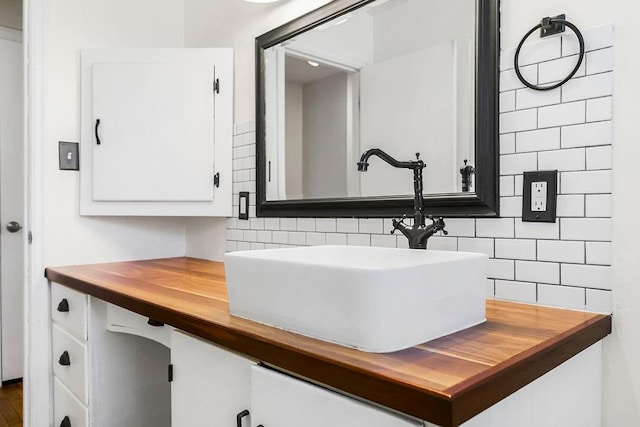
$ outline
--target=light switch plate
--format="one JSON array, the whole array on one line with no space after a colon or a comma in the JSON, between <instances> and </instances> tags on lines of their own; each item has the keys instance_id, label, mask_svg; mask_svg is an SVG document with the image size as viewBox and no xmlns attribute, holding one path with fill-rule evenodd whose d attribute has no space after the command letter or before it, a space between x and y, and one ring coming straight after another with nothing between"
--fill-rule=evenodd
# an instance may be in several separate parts
<instances>
[{"instance_id":1,"label":"light switch plate","mask_svg":"<svg viewBox=\"0 0 640 427\"><path fill-rule=\"evenodd\" d=\"M239 195L239 211L238 218L242 220L248 220L249 218L249 192L240 192Z\"/></svg>"},{"instance_id":2,"label":"light switch plate","mask_svg":"<svg viewBox=\"0 0 640 427\"><path fill-rule=\"evenodd\" d=\"M79 170L79 152L78 143L70 142L59 141L59 170Z\"/></svg>"},{"instance_id":3,"label":"light switch plate","mask_svg":"<svg viewBox=\"0 0 640 427\"><path fill-rule=\"evenodd\" d=\"M540 171L524 172L523 187L523 196L522 221L529 222L556 222L557 188L557 170L552 170L548 171Z\"/></svg>"}]
</instances>

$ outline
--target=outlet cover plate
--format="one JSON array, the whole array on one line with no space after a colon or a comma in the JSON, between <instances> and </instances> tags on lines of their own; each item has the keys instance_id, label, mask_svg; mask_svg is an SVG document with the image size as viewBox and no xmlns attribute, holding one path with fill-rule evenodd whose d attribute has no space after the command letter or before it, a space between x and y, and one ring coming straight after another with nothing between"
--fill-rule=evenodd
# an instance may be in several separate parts
<instances>
[{"instance_id":1,"label":"outlet cover plate","mask_svg":"<svg viewBox=\"0 0 640 427\"><path fill-rule=\"evenodd\" d=\"M523 187L522 221L527 222L547 222L556 223L557 191L557 170L548 170L546 171L540 171L524 172ZM540 200L540 196L532 195L534 186L538 188L542 188L546 187L546 193L543 197L542 204L535 199ZM543 206L545 210L534 210L534 205Z\"/></svg>"},{"instance_id":2,"label":"outlet cover plate","mask_svg":"<svg viewBox=\"0 0 640 427\"><path fill-rule=\"evenodd\" d=\"M59 141L59 170L79 170L79 152L78 143L70 142Z\"/></svg>"}]
</instances>

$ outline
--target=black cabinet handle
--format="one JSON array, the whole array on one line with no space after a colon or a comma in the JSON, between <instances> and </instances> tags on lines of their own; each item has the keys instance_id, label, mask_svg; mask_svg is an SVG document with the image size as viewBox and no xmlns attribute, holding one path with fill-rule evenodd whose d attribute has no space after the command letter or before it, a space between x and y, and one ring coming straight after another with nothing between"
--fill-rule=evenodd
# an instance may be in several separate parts
<instances>
[{"instance_id":1,"label":"black cabinet handle","mask_svg":"<svg viewBox=\"0 0 640 427\"><path fill-rule=\"evenodd\" d=\"M237 427L242 427L242 418L249 415L251 413L247 410L244 410L237 414L236 420L237 422Z\"/></svg>"},{"instance_id":2,"label":"black cabinet handle","mask_svg":"<svg viewBox=\"0 0 640 427\"><path fill-rule=\"evenodd\" d=\"M63 298L60 302L57 307L57 311L60 312L69 312L69 304L67 299L65 298Z\"/></svg>"},{"instance_id":3,"label":"black cabinet handle","mask_svg":"<svg viewBox=\"0 0 640 427\"><path fill-rule=\"evenodd\" d=\"M62 421L60 425L60 427L72 427L71 422L68 416L65 416Z\"/></svg>"},{"instance_id":4,"label":"black cabinet handle","mask_svg":"<svg viewBox=\"0 0 640 427\"><path fill-rule=\"evenodd\" d=\"M156 327L160 327L165 325L163 322L149 318L147 322L148 325Z\"/></svg>"},{"instance_id":5,"label":"black cabinet handle","mask_svg":"<svg viewBox=\"0 0 640 427\"><path fill-rule=\"evenodd\" d=\"M100 123L100 119L96 119L95 130L95 136L97 145L100 145L101 143L98 130L99 128Z\"/></svg>"},{"instance_id":6,"label":"black cabinet handle","mask_svg":"<svg viewBox=\"0 0 640 427\"><path fill-rule=\"evenodd\" d=\"M63 366L70 366L70 359L69 355L67 351L64 351L60 357L59 360L59 364Z\"/></svg>"}]
</instances>

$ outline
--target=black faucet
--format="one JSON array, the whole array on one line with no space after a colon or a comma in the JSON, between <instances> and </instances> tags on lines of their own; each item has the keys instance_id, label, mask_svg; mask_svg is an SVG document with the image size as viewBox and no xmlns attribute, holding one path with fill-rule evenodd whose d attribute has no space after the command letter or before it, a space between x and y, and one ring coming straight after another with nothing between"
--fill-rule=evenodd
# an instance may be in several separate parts
<instances>
[{"instance_id":1,"label":"black faucet","mask_svg":"<svg viewBox=\"0 0 640 427\"><path fill-rule=\"evenodd\" d=\"M363 153L360 160L357 164L359 172L366 172L369 166L368 159L375 155L394 167L412 169L414 176L414 220L412 226L407 226L403 221L406 215L399 219L393 219L393 229L391 235L398 229L408 239L410 248L415 249L426 249L428 238L437 232L442 231L446 236L445 224L443 218L439 218L433 219L430 215L428 218L432 220L432 224L426 227L425 222L423 192L423 184L422 171L426 165L419 157L421 153L416 153L416 160L410 161L398 161L380 149L370 149Z\"/></svg>"}]
</instances>

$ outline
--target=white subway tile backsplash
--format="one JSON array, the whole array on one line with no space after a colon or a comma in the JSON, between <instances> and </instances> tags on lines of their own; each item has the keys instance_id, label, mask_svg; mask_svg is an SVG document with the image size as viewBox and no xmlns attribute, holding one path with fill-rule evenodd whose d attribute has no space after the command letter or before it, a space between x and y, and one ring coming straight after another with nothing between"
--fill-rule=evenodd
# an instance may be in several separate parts
<instances>
[{"instance_id":1,"label":"white subway tile backsplash","mask_svg":"<svg viewBox=\"0 0 640 427\"><path fill-rule=\"evenodd\" d=\"M326 244L329 245L346 245L347 243L347 235L342 233L330 233L326 234Z\"/></svg>"},{"instance_id":2,"label":"white subway tile backsplash","mask_svg":"<svg viewBox=\"0 0 640 427\"><path fill-rule=\"evenodd\" d=\"M568 148L599 145L610 145L612 142L613 131L612 133L612 126L610 121L605 121L580 125L563 127L561 131L561 144L562 148Z\"/></svg>"},{"instance_id":3,"label":"white subway tile backsplash","mask_svg":"<svg viewBox=\"0 0 640 427\"><path fill-rule=\"evenodd\" d=\"M556 91L537 91L527 88L516 90L516 110L552 105L560 103L560 92Z\"/></svg>"},{"instance_id":4,"label":"white subway tile backsplash","mask_svg":"<svg viewBox=\"0 0 640 427\"><path fill-rule=\"evenodd\" d=\"M494 255L494 240L485 238L458 238L458 250L464 252L473 252L487 254L491 259Z\"/></svg>"},{"instance_id":5,"label":"white subway tile backsplash","mask_svg":"<svg viewBox=\"0 0 640 427\"><path fill-rule=\"evenodd\" d=\"M532 43L528 43L521 49L519 57L519 65L523 66L560 58L561 54L561 39L558 37L554 37Z\"/></svg>"},{"instance_id":6,"label":"white subway tile backsplash","mask_svg":"<svg viewBox=\"0 0 640 427\"><path fill-rule=\"evenodd\" d=\"M379 234L383 234L383 220L379 218L372 219L359 219L359 233Z\"/></svg>"},{"instance_id":7,"label":"white subway tile backsplash","mask_svg":"<svg viewBox=\"0 0 640 427\"><path fill-rule=\"evenodd\" d=\"M575 195L558 195L557 200L556 213L558 217L583 217L585 214L585 195Z\"/></svg>"},{"instance_id":8,"label":"white subway tile backsplash","mask_svg":"<svg viewBox=\"0 0 640 427\"><path fill-rule=\"evenodd\" d=\"M501 217L522 217L522 197L518 196L519 197L504 197L500 198L500 213Z\"/></svg>"},{"instance_id":9,"label":"white subway tile backsplash","mask_svg":"<svg viewBox=\"0 0 640 427\"><path fill-rule=\"evenodd\" d=\"M297 230L297 219L295 218L280 218L280 229L282 230L293 231Z\"/></svg>"},{"instance_id":10,"label":"white subway tile backsplash","mask_svg":"<svg viewBox=\"0 0 640 427\"><path fill-rule=\"evenodd\" d=\"M562 102L568 102L611 95L613 92L613 75L610 71L606 73L597 74L570 80L561 88L562 92Z\"/></svg>"},{"instance_id":11,"label":"white subway tile backsplash","mask_svg":"<svg viewBox=\"0 0 640 427\"><path fill-rule=\"evenodd\" d=\"M608 97L597 98L588 100L586 104L587 116L586 114L587 122L603 121L612 119L612 97L608 96Z\"/></svg>"},{"instance_id":12,"label":"white subway tile backsplash","mask_svg":"<svg viewBox=\"0 0 640 427\"><path fill-rule=\"evenodd\" d=\"M559 126L563 126L575 124L584 123L586 118L586 104L583 100L578 102L567 103L545 107L538 108L538 127L543 128Z\"/></svg>"},{"instance_id":13,"label":"white subway tile backsplash","mask_svg":"<svg viewBox=\"0 0 640 427\"><path fill-rule=\"evenodd\" d=\"M500 196L503 197L510 196L514 196L515 192L514 185L514 176L501 176L499 186L500 184Z\"/></svg>"},{"instance_id":14,"label":"white subway tile backsplash","mask_svg":"<svg viewBox=\"0 0 640 427\"><path fill-rule=\"evenodd\" d=\"M429 239L427 244L427 248L431 250L458 251L458 239L454 237L448 237L434 236ZM402 240L407 241L407 239L402 236Z\"/></svg>"},{"instance_id":15,"label":"white subway tile backsplash","mask_svg":"<svg viewBox=\"0 0 640 427\"><path fill-rule=\"evenodd\" d=\"M536 239L558 239L560 234L559 229L559 223L528 222L524 222L520 220L515 220L515 238Z\"/></svg>"},{"instance_id":16,"label":"white subway tile backsplash","mask_svg":"<svg viewBox=\"0 0 640 427\"><path fill-rule=\"evenodd\" d=\"M337 231L337 220L334 218L319 218L317 219L316 220L316 230L320 232L326 232L333 233Z\"/></svg>"},{"instance_id":17,"label":"white subway tile backsplash","mask_svg":"<svg viewBox=\"0 0 640 427\"><path fill-rule=\"evenodd\" d=\"M288 235L288 243L292 245L305 245L306 243L306 233L304 232L289 232Z\"/></svg>"},{"instance_id":18,"label":"white subway tile backsplash","mask_svg":"<svg viewBox=\"0 0 640 427\"><path fill-rule=\"evenodd\" d=\"M585 309L588 311L603 313L607 314L612 313L612 298L611 291L605 290L590 289L586 289L586 305Z\"/></svg>"},{"instance_id":19,"label":"white subway tile backsplash","mask_svg":"<svg viewBox=\"0 0 640 427\"><path fill-rule=\"evenodd\" d=\"M511 70L500 71L500 81L499 83L501 92L504 92L516 89L525 88L524 84L519 80L515 72L512 68ZM535 64L530 66L524 66L520 68L522 76L528 81L533 84L536 84L538 79L537 76L538 72L538 68Z\"/></svg>"},{"instance_id":20,"label":"white subway tile backsplash","mask_svg":"<svg viewBox=\"0 0 640 427\"><path fill-rule=\"evenodd\" d=\"M584 242L572 241L548 240L539 240L537 243L537 259L541 261L576 263L585 263L585 247Z\"/></svg>"},{"instance_id":21,"label":"white subway tile backsplash","mask_svg":"<svg viewBox=\"0 0 640 427\"><path fill-rule=\"evenodd\" d=\"M611 71L613 70L614 55L613 54L613 48L608 48L599 50L586 53L587 74L593 74Z\"/></svg>"},{"instance_id":22,"label":"white subway tile backsplash","mask_svg":"<svg viewBox=\"0 0 640 427\"><path fill-rule=\"evenodd\" d=\"M508 154L515 153L516 148L515 137L515 133L510 133L508 134L504 134L500 135L500 150L499 150L501 154Z\"/></svg>"},{"instance_id":23,"label":"white subway tile backsplash","mask_svg":"<svg viewBox=\"0 0 640 427\"><path fill-rule=\"evenodd\" d=\"M610 242L586 242L586 260L587 264L611 265L612 261L612 251Z\"/></svg>"},{"instance_id":24,"label":"white subway tile backsplash","mask_svg":"<svg viewBox=\"0 0 640 427\"><path fill-rule=\"evenodd\" d=\"M449 218L445 220L445 228L449 234L450 237L475 237L475 220L472 218Z\"/></svg>"},{"instance_id":25,"label":"white subway tile backsplash","mask_svg":"<svg viewBox=\"0 0 640 427\"><path fill-rule=\"evenodd\" d=\"M483 219L477 219L476 224L476 237L486 237L505 238L514 237L514 225L513 227L514 220L511 218L503 218L487 219L481 218Z\"/></svg>"},{"instance_id":26,"label":"white subway tile backsplash","mask_svg":"<svg viewBox=\"0 0 640 427\"><path fill-rule=\"evenodd\" d=\"M515 263L516 280L550 284L560 284L560 264L548 262L526 261L520 261L516 260Z\"/></svg>"},{"instance_id":27,"label":"white subway tile backsplash","mask_svg":"<svg viewBox=\"0 0 640 427\"><path fill-rule=\"evenodd\" d=\"M563 88L541 93L527 89L517 78L513 69L513 49L501 52L500 97L500 218L444 218L449 235L438 234L429 239L428 249L481 252L489 256L486 286L487 297L581 309L592 310L606 312L611 310L611 226L611 194L612 95L613 69L612 53L613 31L611 25L584 30L588 53L577 75ZM315 218L256 218L255 171L256 151L254 122L236 123L233 141L233 218L227 219L226 251L313 245L358 245L407 248L407 239L399 233L390 236L391 219ZM521 222L523 170L559 169L558 221L554 223ZM564 36L527 44L523 49L521 65L537 55L544 61L521 67L525 77L532 83L546 84L562 79L575 63L577 50L573 51L571 36ZM250 191L250 221L238 220L238 191ZM564 57L557 51L560 42Z\"/></svg>"},{"instance_id":28,"label":"white subway tile backsplash","mask_svg":"<svg viewBox=\"0 0 640 427\"><path fill-rule=\"evenodd\" d=\"M306 235L306 244L310 246L325 245L326 243L326 234L324 233L312 232L307 232Z\"/></svg>"},{"instance_id":29,"label":"white subway tile backsplash","mask_svg":"<svg viewBox=\"0 0 640 427\"><path fill-rule=\"evenodd\" d=\"M582 30L583 38L584 36L585 49L587 52L612 46L614 41L614 33L613 24L608 23L603 25ZM579 46L577 38L570 31L569 34L562 36L563 41L562 52L563 56L577 54L579 51Z\"/></svg>"},{"instance_id":30,"label":"white subway tile backsplash","mask_svg":"<svg viewBox=\"0 0 640 427\"><path fill-rule=\"evenodd\" d=\"M590 147L586 149L586 166L588 170L605 169L611 169L612 163L612 151L611 146L602 146L598 147Z\"/></svg>"},{"instance_id":31,"label":"white subway tile backsplash","mask_svg":"<svg viewBox=\"0 0 640 427\"><path fill-rule=\"evenodd\" d=\"M515 261L506 259L488 259L488 267L487 276L490 278L495 279L514 280L515 268Z\"/></svg>"},{"instance_id":32,"label":"white subway tile backsplash","mask_svg":"<svg viewBox=\"0 0 640 427\"><path fill-rule=\"evenodd\" d=\"M560 218L561 226L561 239L566 240L605 241L611 241L612 233L611 218Z\"/></svg>"},{"instance_id":33,"label":"white subway tile backsplash","mask_svg":"<svg viewBox=\"0 0 640 427\"><path fill-rule=\"evenodd\" d=\"M515 110L516 106L516 91L509 91L500 93L499 98L499 112L507 112Z\"/></svg>"},{"instance_id":34,"label":"white subway tile backsplash","mask_svg":"<svg viewBox=\"0 0 640 427\"><path fill-rule=\"evenodd\" d=\"M585 149L581 148L577 148L575 149L570 149L547 151L538 153L538 168L541 170L552 170L556 169L560 171L566 171L585 170Z\"/></svg>"},{"instance_id":35,"label":"white subway tile backsplash","mask_svg":"<svg viewBox=\"0 0 640 427\"><path fill-rule=\"evenodd\" d=\"M498 258L515 259L532 260L536 259L536 240L514 239L495 239L495 257Z\"/></svg>"},{"instance_id":36,"label":"white subway tile backsplash","mask_svg":"<svg viewBox=\"0 0 640 427\"><path fill-rule=\"evenodd\" d=\"M599 170L597 171L575 172L565 172L561 173L561 193L566 194L573 194L580 193L584 194L611 193L611 170Z\"/></svg>"},{"instance_id":37,"label":"white subway tile backsplash","mask_svg":"<svg viewBox=\"0 0 640 427\"><path fill-rule=\"evenodd\" d=\"M563 58L545 62L539 64L539 84L546 85L553 82L561 81L572 72L577 63L578 55L571 55L573 56L563 57ZM580 77L585 75L585 61L583 61L573 78Z\"/></svg>"},{"instance_id":38,"label":"white subway tile backsplash","mask_svg":"<svg viewBox=\"0 0 640 427\"><path fill-rule=\"evenodd\" d=\"M612 202L611 195L605 195L586 195L586 217L612 217Z\"/></svg>"},{"instance_id":39,"label":"white subway tile backsplash","mask_svg":"<svg viewBox=\"0 0 640 427\"><path fill-rule=\"evenodd\" d=\"M536 283L519 282L499 280L495 280L495 296L497 299L501 299L519 302L535 304L537 299Z\"/></svg>"},{"instance_id":40,"label":"white subway tile backsplash","mask_svg":"<svg viewBox=\"0 0 640 427\"><path fill-rule=\"evenodd\" d=\"M528 153L504 155L500 156L500 175L509 175L522 174L524 171L537 170L537 153Z\"/></svg>"},{"instance_id":41,"label":"white subway tile backsplash","mask_svg":"<svg viewBox=\"0 0 640 427\"><path fill-rule=\"evenodd\" d=\"M500 134L523 131L535 129L536 128L537 118L538 114L536 108L531 109L504 113L500 114L499 124ZM551 106L546 108L552 108Z\"/></svg>"},{"instance_id":42,"label":"white subway tile backsplash","mask_svg":"<svg viewBox=\"0 0 640 427\"><path fill-rule=\"evenodd\" d=\"M348 234L347 237L347 245L354 246L371 246L371 242L370 235L366 234Z\"/></svg>"},{"instance_id":43,"label":"white subway tile backsplash","mask_svg":"<svg viewBox=\"0 0 640 427\"><path fill-rule=\"evenodd\" d=\"M548 306L552 306L570 309L585 310L585 291L583 288L562 286L557 286L542 284L538 284L538 304Z\"/></svg>"},{"instance_id":44,"label":"white subway tile backsplash","mask_svg":"<svg viewBox=\"0 0 640 427\"><path fill-rule=\"evenodd\" d=\"M562 264L562 276L564 285L601 289L611 289L612 280L611 267L607 266L582 265L576 264Z\"/></svg>"},{"instance_id":45,"label":"white subway tile backsplash","mask_svg":"<svg viewBox=\"0 0 640 427\"><path fill-rule=\"evenodd\" d=\"M298 218L297 221L297 231L315 231L316 229L316 222L315 218Z\"/></svg>"},{"instance_id":46,"label":"white subway tile backsplash","mask_svg":"<svg viewBox=\"0 0 640 427\"><path fill-rule=\"evenodd\" d=\"M382 247L395 248L397 245L397 241L396 236L389 234L375 234L371 236L371 246L378 247Z\"/></svg>"},{"instance_id":47,"label":"white subway tile backsplash","mask_svg":"<svg viewBox=\"0 0 640 427\"><path fill-rule=\"evenodd\" d=\"M528 152L559 149L560 147L560 128L549 128L545 129L516 133L516 152Z\"/></svg>"},{"instance_id":48,"label":"white subway tile backsplash","mask_svg":"<svg viewBox=\"0 0 640 427\"><path fill-rule=\"evenodd\" d=\"M358 233L358 219L350 218L337 218L337 231L341 233Z\"/></svg>"}]
</instances>

